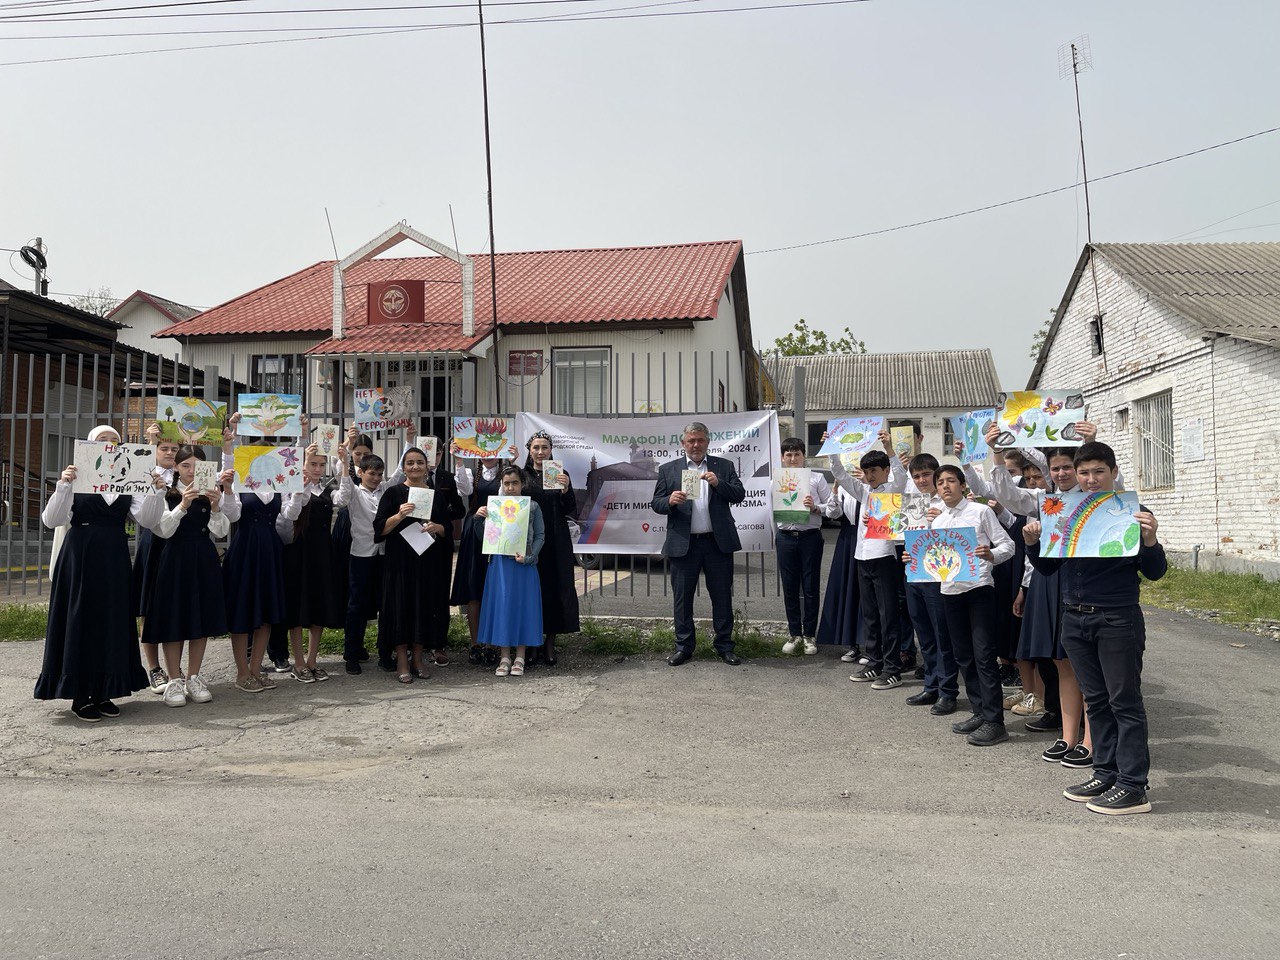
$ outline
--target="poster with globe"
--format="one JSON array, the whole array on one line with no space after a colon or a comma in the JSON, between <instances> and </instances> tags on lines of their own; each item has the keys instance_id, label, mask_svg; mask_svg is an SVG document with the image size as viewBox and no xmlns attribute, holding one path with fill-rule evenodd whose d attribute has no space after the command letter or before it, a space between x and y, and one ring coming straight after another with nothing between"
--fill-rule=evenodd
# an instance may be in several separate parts
<instances>
[{"instance_id":1,"label":"poster with globe","mask_svg":"<svg viewBox=\"0 0 1280 960\"><path fill-rule=\"evenodd\" d=\"M227 416L227 404L197 397L183 397L159 394L157 398L156 421L160 427L162 439L190 445L222 445Z\"/></svg>"},{"instance_id":2,"label":"poster with globe","mask_svg":"<svg viewBox=\"0 0 1280 960\"><path fill-rule=\"evenodd\" d=\"M972 582L981 579L977 551L979 545L975 528L941 528L943 529L904 530L904 550L910 558L906 565L908 582L936 583L957 582Z\"/></svg>"},{"instance_id":3,"label":"poster with globe","mask_svg":"<svg viewBox=\"0 0 1280 960\"><path fill-rule=\"evenodd\" d=\"M416 407L413 387L357 388L354 393L354 425L361 433L372 433L409 426L412 422Z\"/></svg>"},{"instance_id":4,"label":"poster with globe","mask_svg":"<svg viewBox=\"0 0 1280 960\"><path fill-rule=\"evenodd\" d=\"M874 448L879 441L879 434L884 428L884 419L880 417L868 417L852 418L829 419L822 446L817 453L821 456L835 454L839 455L860 456Z\"/></svg>"}]
</instances>

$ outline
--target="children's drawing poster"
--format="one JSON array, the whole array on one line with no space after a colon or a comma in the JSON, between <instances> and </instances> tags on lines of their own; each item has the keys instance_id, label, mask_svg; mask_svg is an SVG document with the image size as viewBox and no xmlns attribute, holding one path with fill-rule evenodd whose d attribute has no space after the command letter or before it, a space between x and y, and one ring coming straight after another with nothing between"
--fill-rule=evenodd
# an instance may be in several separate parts
<instances>
[{"instance_id":1,"label":"children's drawing poster","mask_svg":"<svg viewBox=\"0 0 1280 960\"><path fill-rule=\"evenodd\" d=\"M416 408L413 387L357 388L354 393L354 424L360 432L376 432L410 426Z\"/></svg>"},{"instance_id":2,"label":"children's drawing poster","mask_svg":"<svg viewBox=\"0 0 1280 960\"><path fill-rule=\"evenodd\" d=\"M437 438L433 435L421 436L417 438L416 444L423 452L426 458L429 472L436 466L437 458Z\"/></svg>"},{"instance_id":3,"label":"children's drawing poster","mask_svg":"<svg viewBox=\"0 0 1280 960\"><path fill-rule=\"evenodd\" d=\"M909 560L906 564L907 581L929 583L972 582L980 579L979 562L976 551L979 546L975 528L945 528L939 529L908 530L904 531L904 548Z\"/></svg>"},{"instance_id":4,"label":"children's drawing poster","mask_svg":"<svg viewBox=\"0 0 1280 960\"><path fill-rule=\"evenodd\" d=\"M895 456L908 455L914 455L915 449L915 431L913 426L895 426L890 429L891 440Z\"/></svg>"},{"instance_id":5,"label":"children's drawing poster","mask_svg":"<svg viewBox=\"0 0 1280 960\"><path fill-rule=\"evenodd\" d=\"M962 464L986 462L989 454L989 448L986 443L985 436L990 426L995 423L996 413L993 407L957 415L952 418L953 437L963 445L959 457Z\"/></svg>"},{"instance_id":6,"label":"children's drawing poster","mask_svg":"<svg viewBox=\"0 0 1280 960\"><path fill-rule=\"evenodd\" d=\"M810 511L804 504L805 497L811 494L811 470L807 468L782 467L776 469L773 484L773 518L776 523L793 524L804 524L808 522Z\"/></svg>"},{"instance_id":7,"label":"children's drawing poster","mask_svg":"<svg viewBox=\"0 0 1280 960\"><path fill-rule=\"evenodd\" d=\"M1135 516L1139 508L1137 493L1116 491L1092 493L1072 491L1065 493L1040 493L1040 510L1042 527L1040 546L1041 556L1048 558L1077 558L1124 557L1137 555L1140 547L1141 529Z\"/></svg>"},{"instance_id":8,"label":"children's drawing poster","mask_svg":"<svg viewBox=\"0 0 1280 960\"><path fill-rule=\"evenodd\" d=\"M702 479L703 471L696 469L683 469L681 473L682 490L690 500L701 499L702 495Z\"/></svg>"},{"instance_id":9,"label":"children's drawing poster","mask_svg":"<svg viewBox=\"0 0 1280 960\"><path fill-rule=\"evenodd\" d=\"M163 439L185 444L198 445L222 445L227 416L227 404L195 397L181 397L159 394L157 398L157 418Z\"/></svg>"},{"instance_id":10,"label":"children's drawing poster","mask_svg":"<svg viewBox=\"0 0 1280 960\"><path fill-rule=\"evenodd\" d=\"M509 418L486 416L454 417L452 421L452 437L449 451L455 456L480 459L501 459L516 460L519 451L514 439L515 420Z\"/></svg>"},{"instance_id":11,"label":"children's drawing poster","mask_svg":"<svg viewBox=\"0 0 1280 960\"><path fill-rule=\"evenodd\" d=\"M526 551L531 498L525 497L496 496L488 498L482 549L483 554L513 556Z\"/></svg>"},{"instance_id":12,"label":"children's drawing poster","mask_svg":"<svg viewBox=\"0 0 1280 960\"><path fill-rule=\"evenodd\" d=\"M542 480L544 488L550 488L555 486L558 482L558 478L564 474L564 467L562 462L550 459L542 461L541 465L542 473Z\"/></svg>"},{"instance_id":13,"label":"children's drawing poster","mask_svg":"<svg viewBox=\"0 0 1280 960\"><path fill-rule=\"evenodd\" d=\"M76 440L73 462L77 472L72 484L73 493L145 495L154 490L153 471L156 465L154 448L145 444L117 444Z\"/></svg>"},{"instance_id":14,"label":"children's drawing poster","mask_svg":"<svg viewBox=\"0 0 1280 960\"><path fill-rule=\"evenodd\" d=\"M869 493L862 512L865 539L884 540L901 540L903 536L902 494L894 493Z\"/></svg>"},{"instance_id":15,"label":"children's drawing poster","mask_svg":"<svg viewBox=\"0 0 1280 960\"><path fill-rule=\"evenodd\" d=\"M315 426L312 441L323 456L335 456L342 443L341 429L339 425L331 423L322 423Z\"/></svg>"},{"instance_id":16,"label":"children's drawing poster","mask_svg":"<svg viewBox=\"0 0 1280 960\"><path fill-rule=\"evenodd\" d=\"M997 420L1000 430L995 442L996 448L1056 446L1080 446L1083 441L1076 431L1075 423L1085 419L1085 406L1082 390L1047 390L1043 391L1018 391L1002 394Z\"/></svg>"},{"instance_id":17,"label":"children's drawing poster","mask_svg":"<svg viewBox=\"0 0 1280 960\"><path fill-rule=\"evenodd\" d=\"M253 437L301 436L302 399L300 395L285 394L246 393L237 396L237 407L241 417L237 427L237 435Z\"/></svg>"},{"instance_id":18,"label":"children's drawing poster","mask_svg":"<svg viewBox=\"0 0 1280 960\"><path fill-rule=\"evenodd\" d=\"M233 457L233 467L235 475L234 487L237 493L257 493L268 492L289 494L302 491L304 487L303 474L303 450L295 447L246 445L235 447Z\"/></svg>"},{"instance_id":19,"label":"children's drawing poster","mask_svg":"<svg viewBox=\"0 0 1280 960\"><path fill-rule=\"evenodd\" d=\"M220 464L213 462L196 460L195 464L192 485L198 490L204 492L212 492L218 487L218 476L220 472Z\"/></svg>"},{"instance_id":20,"label":"children's drawing poster","mask_svg":"<svg viewBox=\"0 0 1280 960\"><path fill-rule=\"evenodd\" d=\"M932 500L931 495L921 494L903 494L901 503L902 521L903 530L922 529L928 528L930 524L928 513Z\"/></svg>"},{"instance_id":21,"label":"children's drawing poster","mask_svg":"<svg viewBox=\"0 0 1280 960\"><path fill-rule=\"evenodd\" d=\"M826 436L818 455L845 454L860 456L873 448L878 441L878 435L885 425L882 417L870 418L841 418L829 420L827 425Z\"/></svg>"},{"instance_id":22,"label":"children's drawing poster","mask_svg":"<svg viewBox=\"0 0 1280 960\"><path fill-rule=\"evenodd\" d=\"M434 502L435 490L430 488L407 486L408 503L413 504L414 509L410 516L425 522L430 520Z\"/></svg>"}]
</instances>

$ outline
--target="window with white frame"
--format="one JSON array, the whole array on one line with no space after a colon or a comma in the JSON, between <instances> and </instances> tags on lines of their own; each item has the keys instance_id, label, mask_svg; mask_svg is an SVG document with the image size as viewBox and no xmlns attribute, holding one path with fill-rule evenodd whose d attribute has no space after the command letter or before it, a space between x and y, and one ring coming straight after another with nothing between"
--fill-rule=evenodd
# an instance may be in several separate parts
<instances>
[{"instance_id":1,"label":"window with white frame","mask_svg":"<svg viewBox=\"0 0 1280 960\"><path fill-rule=\"evenodd\" d=\"M598 415L610 412L610 396L612 348L587 347L583 348L556 348L552 350L553 364L553 413L569 415Z\"/></svg>"},{"instance_id":2,"label":"window with white frame","mask_svg":"<svg viewBox=\"0 0 1280 960\"><path fill-rule=\"evenodd\" d=\"M1134 425L1139 489L1144 490L1172 489L1175 484L1174 434L1172 408L1172 391L1164 392L1132 401L1132 421Z\"/></svg>"}]
</instances>

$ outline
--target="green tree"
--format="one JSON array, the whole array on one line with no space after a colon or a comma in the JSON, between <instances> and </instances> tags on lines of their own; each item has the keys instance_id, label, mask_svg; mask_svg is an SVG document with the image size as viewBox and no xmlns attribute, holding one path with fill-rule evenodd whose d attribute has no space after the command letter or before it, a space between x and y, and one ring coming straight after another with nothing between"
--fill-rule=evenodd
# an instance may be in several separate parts
<instances>
[{"instance_id":1,"label":"green tree","mask_svg":"<svg viewBox=\"0 0 1280 960\"><path fill-rule=\"evenodd\" d=\"M810 328L805 319L801 318L793 331L777 339L766 352L779 354L785 356L803 356L827 354L835 354L868 353L866 343L856 338L846 325L840 338L833 338L823 330Z\"/></svg>"},{"instance_id":2,"label":"green tree","mask_svg":"<svg viewBox=\"0 0 1280 960\"><path fill-rule=\"evenodd\" d=\"M1034 360L1038 360L1047 338L1049 329L1056 314L1056 309L1050 309L1047 316L1033 338L1029 355Z\"/></svg>"}]
</instances>

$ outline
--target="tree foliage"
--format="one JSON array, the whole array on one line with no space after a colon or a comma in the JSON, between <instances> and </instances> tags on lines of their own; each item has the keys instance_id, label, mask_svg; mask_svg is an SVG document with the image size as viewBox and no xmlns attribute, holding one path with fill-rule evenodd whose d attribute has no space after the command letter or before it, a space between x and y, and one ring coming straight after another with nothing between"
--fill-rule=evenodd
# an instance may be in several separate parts
<instances>
[{"instance_id":1,"label":"tree foliage","mask_svg":"<svg viewBox=\"0 0 1280 960\"><path fill-rule=\"evenodd\" d=\"M1029 354L1032 360L1038 360L1048 335L1049 330L1056 312L1056 309L1050 309L1047 316L1043 321L1041 326L1034 336L1032 342Z\"/></svg>"},{"instance_id":2,"label":"tree foliage","mask_svg":"<svg viewBox=\"0 0 1280 960\"><path fill-rule=\"evenodd\" d=\"M837 338L831 336L821 329L810 328L805 319L801 318L793 331L777 339L766 352L779 354L785 356L810 356L808 355L868 353L865 342L854 337L850 329L846 326L843 331L843 335Z\"/></svg>"},{"instance_id":3,"label":"tree foliage","mask_svg":"<svg viewBox=\"0 0 1280 960\"><path fill-rule=\"evenodd\" d=\"M86 294L69 297L66 302L76 309L102 317L106 316L115 307L118 302L113 296L110 286L104 286L89 290Z\"/></svg>"}]
</instances>

